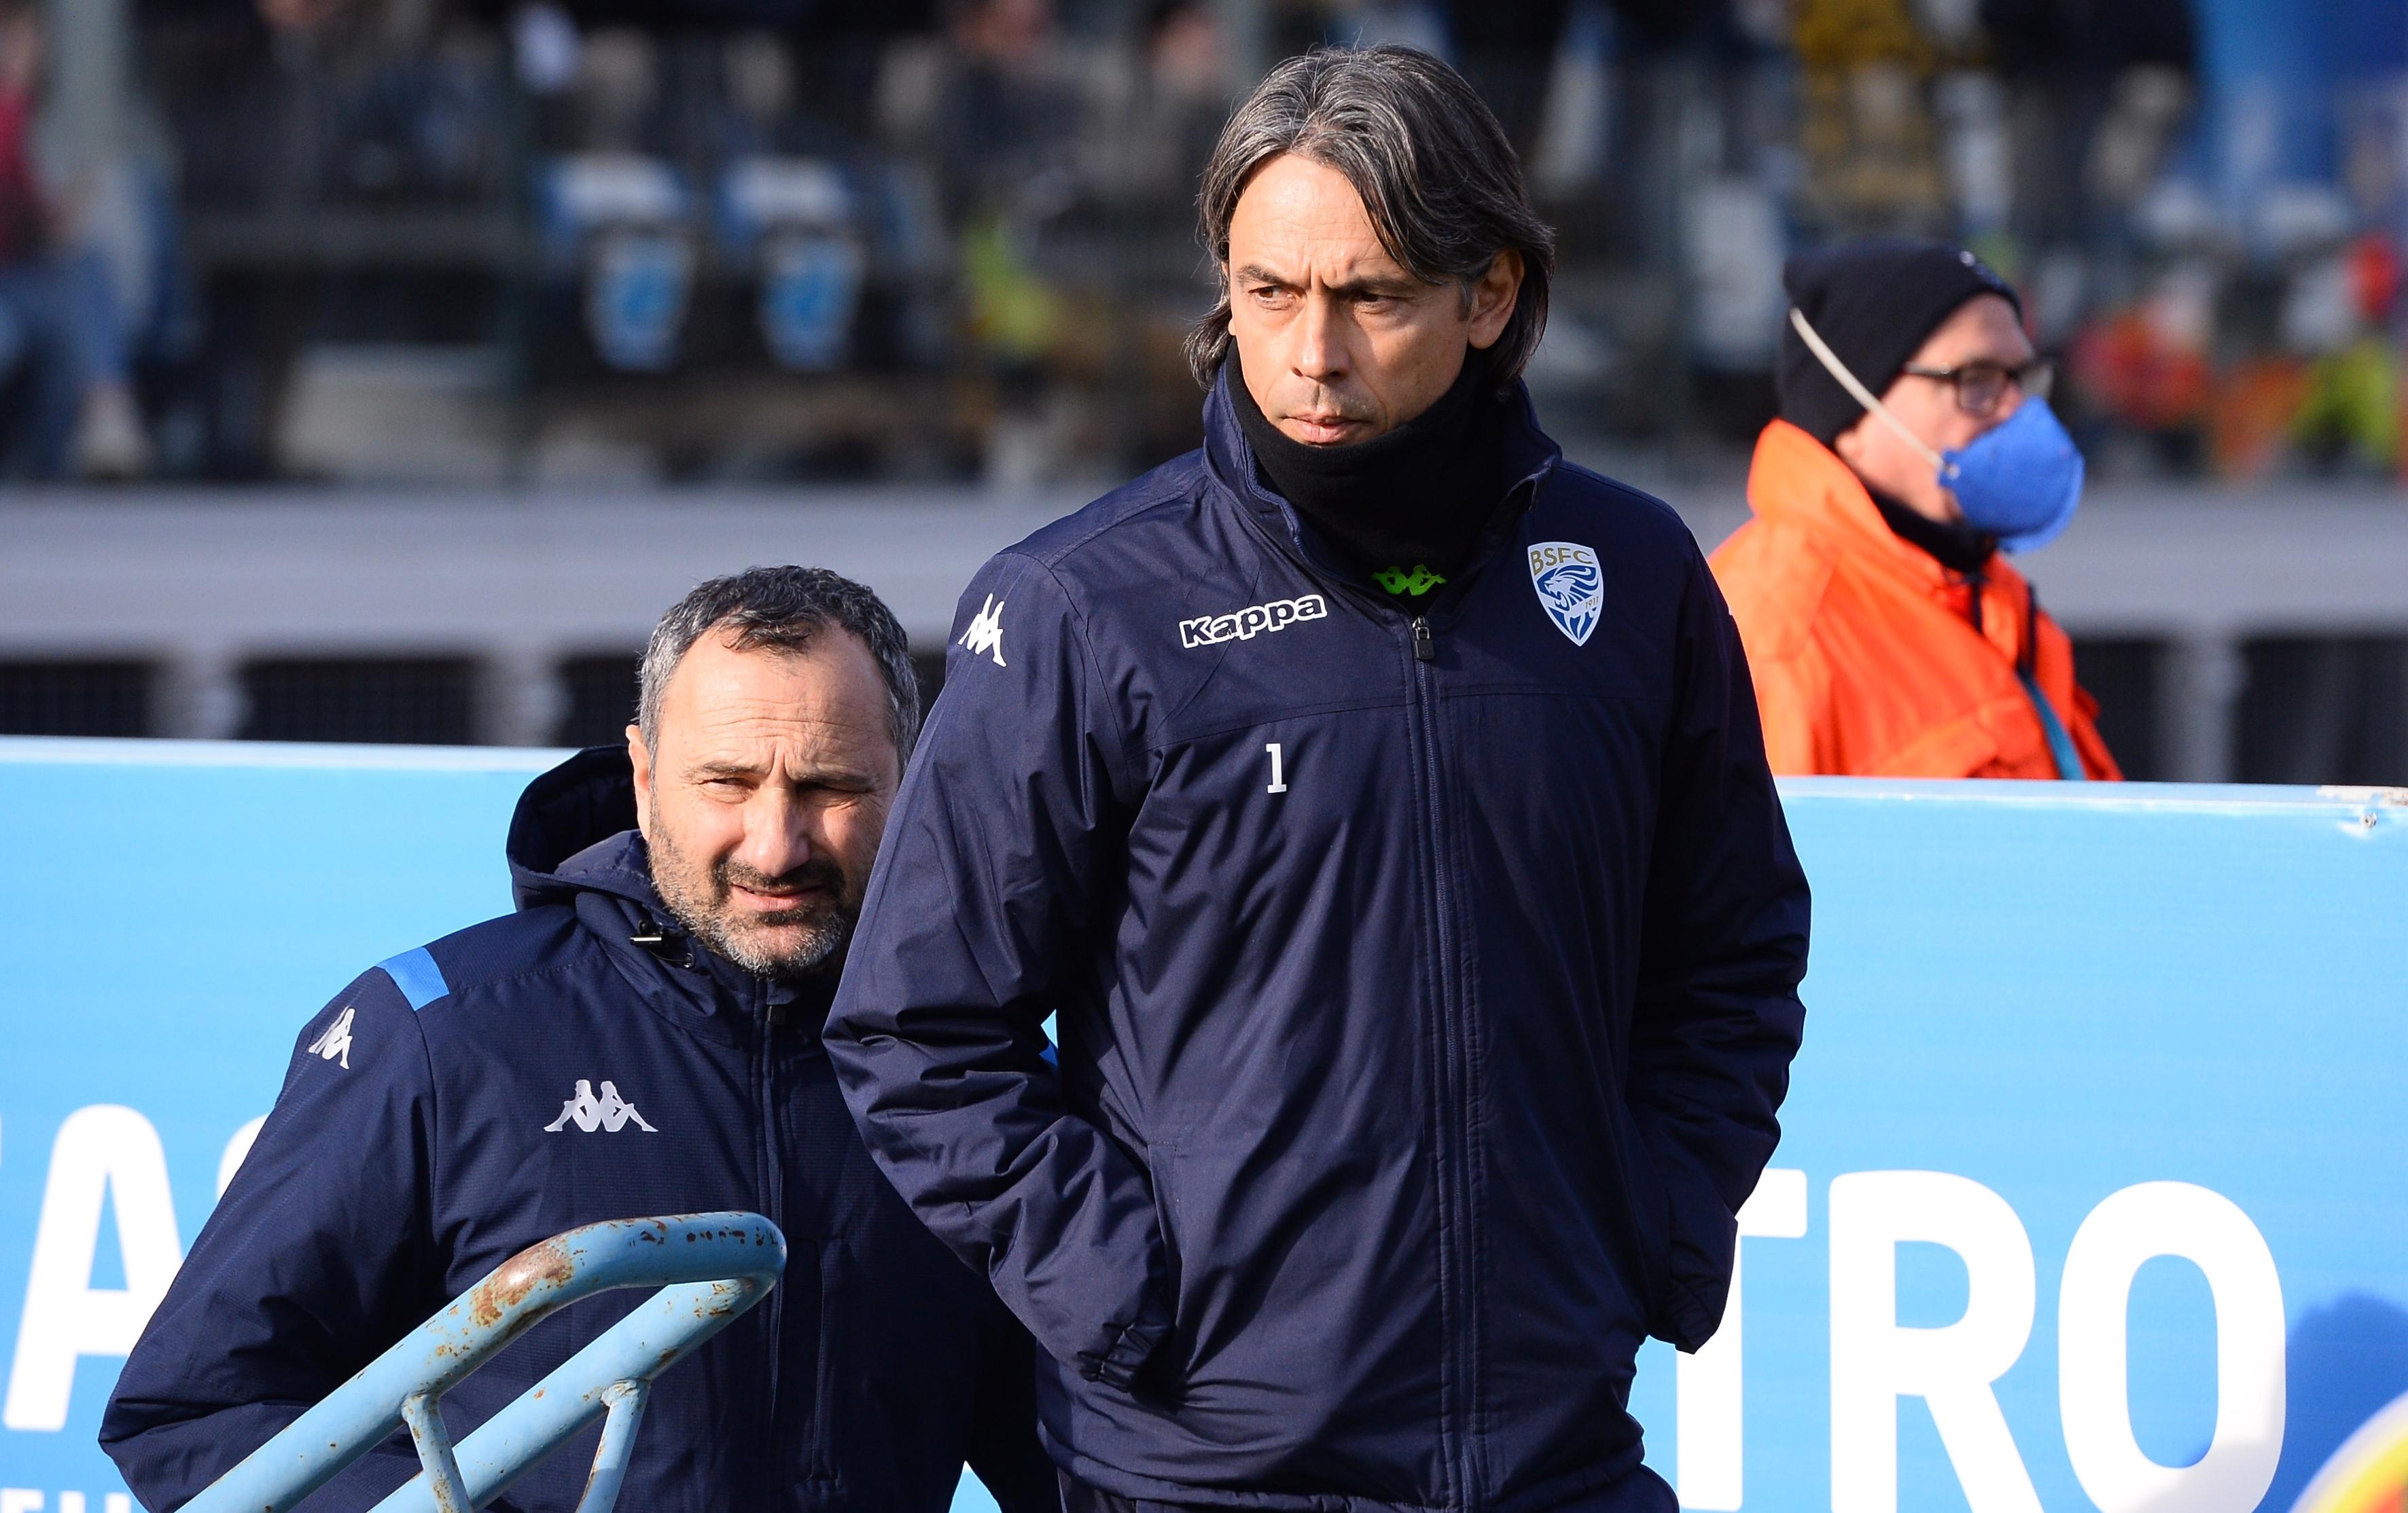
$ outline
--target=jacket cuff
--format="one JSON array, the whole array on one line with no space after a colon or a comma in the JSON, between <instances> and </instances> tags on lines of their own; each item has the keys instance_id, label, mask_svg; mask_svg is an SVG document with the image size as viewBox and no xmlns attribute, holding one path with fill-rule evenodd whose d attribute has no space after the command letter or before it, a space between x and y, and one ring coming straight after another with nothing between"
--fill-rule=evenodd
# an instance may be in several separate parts
<instances>
[{"instance_id":1,"label":"jacket cuff","mask_svg":"<svg viewBox=\"0 0 2408 1513\"><path fill-rule=\"evenodd\" d=\"M1708 1343L1719 1328L1725 1298L1702 1299L1696 1289L1676 1283L1664 1289L1647 1321L1647 1334L1673 1345L1679 1351L1693 1354Z\"/></svg>"},{"instance_id":2,"label":"jacket cuff","mask_svg":"<svg viewBox=\"0 0 2408 1513\"><path fill-rule=\"evenodd\" d=\"M1137 1319L1125 1327L1102 1357L1082 1356L1079 1366L1082 1377L1125 1392L1131 1391L1137 1375L1172 1332L1171 1309L1150 1291Z\"/></svg>"}]
</instances>

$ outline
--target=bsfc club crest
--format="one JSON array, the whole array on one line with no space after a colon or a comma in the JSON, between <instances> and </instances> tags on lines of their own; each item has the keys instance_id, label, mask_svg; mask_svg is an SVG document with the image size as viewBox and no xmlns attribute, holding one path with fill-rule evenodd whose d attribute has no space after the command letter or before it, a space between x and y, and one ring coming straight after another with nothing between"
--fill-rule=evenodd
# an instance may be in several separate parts
<instances>
[{"instance_id":1,"label":"bsfc club crest","mask_svg":"<svg viewBox=\"0 0 2408 1513\"><path fill-rule=\"evenodd\" d=\"M1535 592L1547 615L1575 646L1584 645L1592 634L1600 616L1603 599L1601 568L1594 550L1583 545L1558 541L1535 543L1528 548L1528 564Z\"/></svg>"}]
</instances>

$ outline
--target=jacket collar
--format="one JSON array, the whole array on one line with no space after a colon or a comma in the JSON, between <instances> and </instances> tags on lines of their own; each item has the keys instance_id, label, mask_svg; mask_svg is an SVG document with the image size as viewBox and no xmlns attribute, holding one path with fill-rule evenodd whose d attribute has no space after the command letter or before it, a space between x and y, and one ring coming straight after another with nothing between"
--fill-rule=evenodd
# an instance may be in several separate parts
<instances>
[{"instance_id":1,"label":"jacket collar","mask_svg":"<svg viewBox=\"0 0 2408 1513\"><path fill-rule=\"evenodd\" d=\"M1229 393L1233 364L1224 363L1206 396L1203 408L1204 461L1208 475L1267 535L1298 557L1316 575L1366 595L1370 593L1344 560L1270 483L1261 471L1238 421ZM1517 379L1507 401L1504 468L1513 481L1508 492L1532 499L1562 459L1561 448L1541 430L1526 384ZM1475 547L1457 582L1468 581L1481 564L1493 553L1506 523L1518 517L1518 509L1500 509L1498 521Z\"/></svg>"}]
</instances>

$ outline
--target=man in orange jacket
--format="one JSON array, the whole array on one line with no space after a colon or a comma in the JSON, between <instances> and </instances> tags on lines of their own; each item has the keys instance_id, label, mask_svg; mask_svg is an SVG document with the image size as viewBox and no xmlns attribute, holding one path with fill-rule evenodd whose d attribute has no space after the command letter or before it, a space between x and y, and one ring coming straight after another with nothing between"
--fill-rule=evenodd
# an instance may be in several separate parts
<instances>
[{"instance_id":1,"label":"man in orange jacket","mask_svg":"<svg viewBox=\"0 0 2408 1513\"><path fill-rule=\"evenodd\" d=\"M1799 255L1784 270L1791 307L1776 374L1782 411L1758 438L1748 487L1754 516L1710 558L1749 654L1770 763L1776 773L2031 778L2116 778L2120 774L2095 726L2096 703L2076 685L2071 642L2001 552L2036 548L2063 529L2080 497L2083 462L2044 402L2050 365L2035 359L2014 291L1970 252L1934 241L1876 240Z\"/></svg>"}]
</instances>

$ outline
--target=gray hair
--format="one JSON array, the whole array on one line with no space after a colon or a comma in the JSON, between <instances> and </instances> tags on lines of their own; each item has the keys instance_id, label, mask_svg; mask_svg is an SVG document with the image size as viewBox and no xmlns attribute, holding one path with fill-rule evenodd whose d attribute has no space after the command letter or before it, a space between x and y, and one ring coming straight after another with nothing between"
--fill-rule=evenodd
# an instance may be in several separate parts
<instances>
[{"instance_id":1,"label":"gray hair","mask_svg":"<svg viewBox=\"0 0 2408 1513\"><path fill-rule=\"evenodd\" d=\"M1516 154L1490 109L1457 72L1426 52L1394 45L1366 50L1317 49L1279 64L1230 117L1204 171L1199 200L1199 235L1219 278L1219 300L1186 338L1187 361L1199 384L1210 387L1230 347L1229 235L1236 206L1254 173L1277 156L1295 154L1342 174L1359 194L1384 250L1412 275L1428 283L1459 282L1468 309L1476 282L1503 250L1519 252L1524 271L1517 304L1491 355L1500 389L1518 378L1539 343L1546 321L1555 235L1531 208Z\"/></svg>"},{"instance_id":2,"label":"gray hair","mask_svg":"<svg viewBox=\"0 0 2408 1513\"><path fill-rule=\"evenodd\" d=\"M922 721L919 691L904 632L890 610L870 589L821 567L759 566L702 582L672 607L654 627L640 663L638 724L648 749L657 751L660 712L668 680L682 658L706 633L730 631L735 649L803 651L830 623L860 638L877 664L888 695L890 723L899 768L910 757Z\"/></svg>"}]
</instances>

